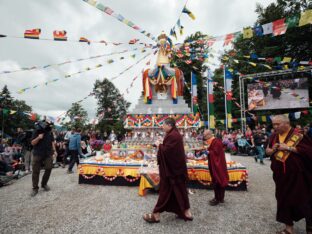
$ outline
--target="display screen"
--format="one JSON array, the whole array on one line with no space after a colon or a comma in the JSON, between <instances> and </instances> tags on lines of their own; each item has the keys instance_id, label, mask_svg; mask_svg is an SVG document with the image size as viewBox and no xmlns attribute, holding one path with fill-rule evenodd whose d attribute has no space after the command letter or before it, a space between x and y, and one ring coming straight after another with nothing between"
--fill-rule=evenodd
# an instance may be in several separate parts
<instances>
[{"instance_id":1,"label":"display screen","mask_svg":"<svg viewBox=\"0 0 312 234\"><path fill-rule=\"evenodd\" d=\"M298 108L304 108L309 107L309 101L308 78L295 78L295 79L268 81L260 81L257 83L247 84L248 98L248 110L260 110L275 109Z\"/></svg>"}]
</instances>

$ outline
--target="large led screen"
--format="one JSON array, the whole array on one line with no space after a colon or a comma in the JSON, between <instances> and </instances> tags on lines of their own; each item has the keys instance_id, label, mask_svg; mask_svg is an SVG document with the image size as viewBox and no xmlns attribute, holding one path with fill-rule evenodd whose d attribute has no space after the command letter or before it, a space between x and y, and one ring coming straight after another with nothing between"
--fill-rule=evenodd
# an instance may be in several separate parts
<instances>
[{"instance_id":1,"label":"large led screen","mask_svg":"<svg viewBox=\"0 0 312 234\"><path fill-rule=\"evenodd\" d=\"M248 97L248 110L260 110L275 109L298 108L304 108L309 107L309 101L308 78L296 78L298 79L293 79L273 81L260 81L257 83L249 84L247 85Z\"/></svg>"}]
</instances>

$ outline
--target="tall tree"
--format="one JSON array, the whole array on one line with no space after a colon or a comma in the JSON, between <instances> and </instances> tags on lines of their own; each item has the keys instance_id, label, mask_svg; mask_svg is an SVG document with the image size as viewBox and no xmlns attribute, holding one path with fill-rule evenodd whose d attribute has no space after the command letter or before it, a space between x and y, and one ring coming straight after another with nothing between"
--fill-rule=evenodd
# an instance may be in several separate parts
<instances>
[{"instance_id":1,"label":"tall tree","mask_svg":"<svg viewBox=\"0 0 312 234\"><path fill-rule=\"evenodd\" d=\"M232 50L227 51L227 55L230 59L224 60L225 64L236 72L244 74L251 74L270 71L267 67L258 65L252 66L247 62L260 63L265 63L273 68L273 70L286 68L289 67L298 67L298 62L303 61L310 61L312 54L312 47L310 46L312 39L311 28L309 24L301 27L297 27L301 12L312 7L311 1L301 0L278 0L266 7L264 7L258 4L256 8L256 13L258 14L258 18L254 25L254 27L275 21L284 18L288 26L287 31L285 34L278 36L267 35L259 36L254 36L248 39L244 39L242 35L238 36L234 42L234 46ZM239 95L238 78L234 78L233 83L233 94L235 99L239 100ZM292 111L288 109L282 111L274 110L276 111L256 112L260 115L265 115ZM284 64L280 62L283 57L292 57L292 62ZM259 61L256 57L274 58L266 61ZM239 108L233 110L233 114L239 117ZM312 91L312 83L310 78L309 80L309 86L310 94ZM243 56L249 56L254 55L247 59ZM238 64L235 60L240 62Z\"/></svg>"},{"instance_id":2,"label":"tall tree","mask_svg":"<svg viewBox=\"0 0 312 234\"><path fill-rule=\"evenodd\" d=\"M207 77L203 77L202 74L206 69L203 65L208 52L208 48L202 39L208 36L199 32L195 32L197 33L188 36L185 40L183 45L177 51L174 55L170 65L177 67L183 71L186 84L188 85L184 87L184 98L191 107L191 72L195 73L197 78L197 91L198 103L202 116L206 121L207 117L207 105L206 90L205 88L207 80Z\"/></svg>"},{"instance_id":3,"label":"tall tree","mask_svg":"<svg viewBox=\"0 0 312 234\"><path fill-rule=\"evenodd\" d=\"M123 124L123 120L126 116L130 103L125 100L121 95L119 91L112 82L105 78L104 80L100 81L101 80L96 80L93 91L98 104L97 111L97 117L99 118L99 122L97 126L102 132L110 133L112 129L116 132L124 132Z\"/></svg>"},{"instance_id":4,"label":"tall tree","mask_svg":"<svg viewBox=\"0 0 312 234\"><path fill-rule=\"evenodd\" d=\"M71 108L67 111L67 116L72 120L64 125L69 129L76 128L84 129L88 121L88 115L86 110L82 107L80 103L72 103L72 104Z\"/></svg>"},{"instance_id":5,"label":"tall tree","mask_svg":"<svg viewBox=\"0 0 312 234\"><path fill-rule=\"evenodd\" d=\"M1 103L0 101L1 112L0 116L1 132L3 128L4 133L14 137L16 136L16 130L19 126L25 130L33 128L33 123L28 117L27 113L31 112L32 108L25 103L25 101L17 100L14 99L11 95L6 85L5 85L0 93L0 95Z\"/></svg>"}]
</instances>

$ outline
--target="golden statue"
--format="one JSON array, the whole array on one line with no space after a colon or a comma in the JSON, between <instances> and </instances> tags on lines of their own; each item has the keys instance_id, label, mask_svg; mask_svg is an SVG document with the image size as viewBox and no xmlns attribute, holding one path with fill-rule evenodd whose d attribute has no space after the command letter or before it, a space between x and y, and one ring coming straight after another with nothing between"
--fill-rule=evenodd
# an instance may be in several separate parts
<instances>
[{"instance_id":1,"label":"golden statue","mask_svg":"<svg viewBox=\"0 0 312 234\"><path fill-rule=\"evenodd\" d=\"M151 104L153 97L153 88L154 86L155 93L163 98L167 98L167 91L169 90L174 103L177 103L177 96L183 96L183 92L184 78L182 71L176 67L170 67L170 61L172 46L172 42L170 38L163 32L158 36L158 54L157 58L156 65L153 69L146 69L143 74L143 84L144 98L146 103Z\"/></svg>"},{"instance_id":2,"label":"golden statue","mask_svg":"<svg viewBox=\"0 0 312 234\"><path fill-rule=\"evenodd\" d=\"M170 63L169 57L171 54L171 47L172 43L169 37L163 32L162 33L159 37L158 35L158 42L159 50L157 59L156 63L158 67L159 66L166 65Z\"/></svg>"}]
</instances>

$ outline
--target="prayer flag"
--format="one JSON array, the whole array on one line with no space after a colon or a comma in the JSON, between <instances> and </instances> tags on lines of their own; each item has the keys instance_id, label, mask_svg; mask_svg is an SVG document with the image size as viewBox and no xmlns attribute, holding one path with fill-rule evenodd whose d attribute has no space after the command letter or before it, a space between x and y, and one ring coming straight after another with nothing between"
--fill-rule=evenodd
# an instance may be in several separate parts
<instances>
[{"instance_id":1,"label":"prayer flag","mask_svg":"<svg viewBox=\"0 0 312 234\"><path fill-rule=\"evenodd\" d=\"M263 29L261 25L257 26L254 28L254 34L257 36L263 36Z\"/></svg>"},{"instance_id":2,"label":"prayer flag","mask_svg":"<svg viewBox=\"0 0 312 234\"><path fill-rule=\"evenodd\" d=\"M25 30L24 34L24 38L33 39L39 39L40 33L41 33L41 29L32 29L30 30Z\"/></svg>"},{"instance_id":3,"label":"prayer flag","mask_svg":"<svg viewBox=\"0 0 312 234\"><path fill-rule=\"evenodd\" d=\"M231 34L227 34L225 38L223 46L227 46L228 45L232 42L234 38L234 34L232 32Z\"/></svg>"},{"instance_id":4,"label":"prayer flag","mask_svg":"<svg viewBox=\"0 0 312 234\"><path fill-rule=\"evenodd\" d=\"M191 76L191 84L192 88L191 86L192 98L192 110L195 115L198 111L198 107L197 92L197 78L196 76L192 71Z\"/></svg>"},{"instance_id":5,"label":"prayer flag","mask_svg":"<svg viewBox=\"0 0 312 234\"><path fill-rule=\"evenodd\" d=\"M138 39L133 39L129 41L129 44L134 44L140 40Z\"/></svg>"},{"instance_id":6,"label":"prayer flag","mask_svg":"<svg viewBox=\"0 0 312 234\"><path fill-rule=\"evenodd\" d=\"M284 57L282 61L284 63L290 63L292 58L290 57Z\"/></svg>"},{"instance_id":7,"label":"prayer flag","mask_svg":"<svg viewBox=\"0 0 312 234\"><path fill-rule=\"evenodd\" d=\"M67 41L67 35L66 37L67 32L64 30L61 31L55 30L53 33L54 40L59 41Z\"/></svg>"},{"instance_id":8,"label":"prayer flag","mask_svg":"<svg viewBox=\"0 0 312 234\"><path fill-rule=\"evenodd\" d=\"M107 7L103 10L103 11L109 15L112 15L113 11L114 12L111 8Z\"/></svg>"},{"instance_id":9,"label":"prayer flag","mask_svg":"<svg viewBox=\"0 0 312 234\"><path fill-rule=\"evenodd\" d=\"M184 28L181 24L180 31L180 35L183 35L183 30Z\"/></svg>"},{"instance_id":10,"label":"prayer flag","mask_svg":"<svg viewBox=\"0 0 312 234\"><path fill-rule=\"evenodd\" d=\"M189 15L189 17L193 19L194 21L195 19L195 17L193 13L184 6L183 11L182 9L182 13L185 13Z\"/></svg>"},{"instance_id":11,"label":"prayer flag","mask_svg":"<svg viewBox=\"0 0 312 234\"><path fill-rule=\"evenodd\" d=\"M215 38L210 38L212 39L208 39L207 43L209 47L212 47L216 40Z\"/></svg>"},{"instance_id":12,"label":"prayer flag","mask_svg":"<svg viewBox=\"0 0 312 234\"><path fill-rule=\"evenodd\" d=\"M263 25L262 24L263 31L263 35L265 35L273 33L273 23L271 22Z\"/></svg>"},{"instance_id":13,"label":"prayer flag","mask_svg":"<svg viewBox=\"0 0 312 234\"><path fill-rule=\"evenodd\" d=\"M82 0L93 6L97 5L96 4L96 0Z\"/></svg>"},{"instance_id":14,"label":"prayer flag","mask_svg":"<svg viewBox=\"0 0 312 234\"><path fill-rule=\"evenodd\" d=\"M299 22L299 15L295 15L293 16L287 17L286 19L286 23L289 29L290 28L297 27Z\"/></svg>"},{"instance_id":15,"label":"prayer flag","mask_svg":"<svg viewBox=\"0 0 312 234\"><path fill-rule=\"evenodd\" d=\"M83 37L80 37L79 42L88 42L86 43L90 44L90 42L87 38Z\"/></svg>"},{"instance_id":16,"label":"prayer flag","mask_svg":"<svg viewBox=\"0 0 312 234\"><path fill-rule=\"evenodd\" d=\"M287 30L287 24L285 24L285 18L281 19L280 19L273 22L273 34L274 36L278 36L284 34Z\"/></svg>"},{"instance_id":17,"label":"prayer flag","mask_svg":"<svg viewBox=\"0 0 312 234\"><path fill-rule=\"evenodd\" d=\"M246 39L254 37L253 36L253 32L252 28L248 27L249 28L244 28L243 31L243 39Z\"/></svg>"},{"instance_id":18,"label":"prayer flag","mask_svg":"<svg viewBox=\"0 0 312 234\"><path fill-rule=\"evenodd\" d=\"M299 26L302 26L308 24L312 24L312 9L309 9L301 13L300 21L299 22Z\"/></svg>"},{"instance_id":19,"label":"prayer flag","mask_svg":"<svg viewBox=\"0 0 312 234\"><path fill-rule=\"evenodd\" d=\"M215 119L214 102L214 96L213 91L214 83L212 79L212 75L210 70L208 70L207 85L207 100L208 120L209 128L215 129Z\"/></svg>"}]
</instances>

